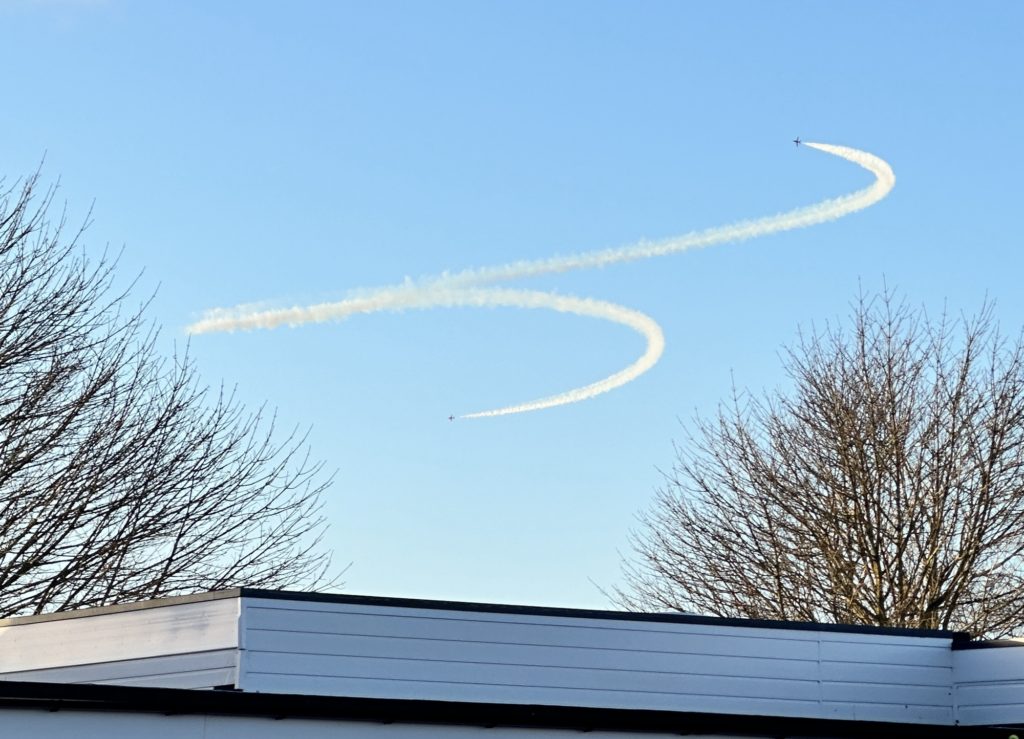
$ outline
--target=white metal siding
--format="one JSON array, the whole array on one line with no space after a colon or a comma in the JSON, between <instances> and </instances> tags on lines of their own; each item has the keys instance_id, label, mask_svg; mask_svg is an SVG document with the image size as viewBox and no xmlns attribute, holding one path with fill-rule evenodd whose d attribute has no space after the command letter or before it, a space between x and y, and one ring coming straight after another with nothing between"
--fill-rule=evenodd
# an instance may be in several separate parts
<instances>
[{"instance_id":1,"label":"white metal siding","mask_svg":"<svg viewBox=\"0 0 1024 739\"><path fill-rule=\"evenodd\" d=\"M122 713L95 713L64 710L58 712L6 709L0 712L0 721L6 736L40 739L109 739L113 737L144 737L148 739L280 739L284 737L299 739L336 739L340 737L376 739L578 739L580 732L567 730L468 727L464 726L387 724L338 721L214 716L172 716ZM586 734L594 739L667 739L678 736L662 733L638 734L618 732L593 731ZM689 739L711 739L713 735L692 735ZM740 739L736 737L716 734L713 739Z\"/></svg>"},{"instance_id":2,"label":"white metal siding","mask_svg":"<svg viewBox=\"0 0 1024 739\"><path fill-rule=\"evenodd\" d=\"M238 619L239 602L236 597L80 617L24 623L9 623L0 627L0 678L68 682L112 682L123 684L192 687L234 684L237 673Z\"/></svg>"},{"instance_id":3,"label":"white metal siding","mask_svg":"<svg viewBox=\"0 0 1024 739\"><path fill-rule=\"evenodd\" d=\"M70 683L90 683L187 688L209 688L235 684L237 657L237 649L228 649L148 658L5 673L0 675L0 680Z\"/></svg>"},{"instance_id":4,"label":"white metal siding","mask_svg":"<svg viewBox=\"0 0 1024 739\"><path fill-rule=\"evenodd\" d=\"M241 689L268 692L545 704L919 722L952 723L952 659L949 639L782 629L443 610L246 598L243 604L243 667L238 678Z\"/></svg>"},{"instance_id":5,"label":"white metal siding","mask_svg":"<svg viewBox=\"0 0 1024 739\"><path fill-rule=\"evenodd\" d=\"M1024 642L1018 647L995 648L960 650L954 653L955 677L955 699L958 722L965 725L1016 723L1024 721Z\"/></svg>"},{"instance_id":6,"label":"white metal siding","mask_svg":"<svg viewBox=\"0 0 1024 739\"><path fill-rule=\"evenodd\" d=\"M952 690L952 655L950 639L828 632L821 635L822 716L829 718L888 721L904 721L949 724L953 723Z\"/></svg>"},{"instance_id":7,"label":"white metal siding","mask_svg":"<svg viewBox=\"0 0 1024 739\"><path fill-rule=\"evenodd\" d=\"M108 683L199 688L226 685L262 692L649 709L904 722L980 724L1024 720L1024 649L951 650L950 639L865 633L460 610L244 597L216 599L72 618L0 625L0 679Z\"/></svg>"}]
</instances>

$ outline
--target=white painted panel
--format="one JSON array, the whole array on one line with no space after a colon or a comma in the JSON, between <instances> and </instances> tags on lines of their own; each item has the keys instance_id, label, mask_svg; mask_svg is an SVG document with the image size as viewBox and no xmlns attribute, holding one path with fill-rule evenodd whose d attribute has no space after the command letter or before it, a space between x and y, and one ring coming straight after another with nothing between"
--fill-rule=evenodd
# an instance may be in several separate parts
<instances>
[{"instance_id":1,"label":"white painted panel","mask_svg":"<svg viewBox=\"0 0 1024 739\"><path fill-rule=\"evenodd\" d=\"M146 657L234 648L238 645L238 598L225 598L72 618L26 623L10 623L0 626L0 673L33 670L53 667L118 661Z\"/></svg>"},{"instance_id":2,"label":"white painted panel","mask_svg":"<svg viewBox=\"0 0 1024 739\"><path fill-rule=\"evenodd\" d=\"M822 709L825 717L842 719L945 724L953 724L951 639L874 634L849 634L833 633L821 642Z\"/></svg>"},{"instance_id":3,"label":"white painted panel","mask_svg":"<svg viewBox=\"0 0 1024 739\"><path fill-rule=\"evenodd\" d=\"M872 635L874 640L870 642L853 642L833 639L823 640L821 644L821 660L826 661L856 662L875 664L943 667L952 668L951 640L923 638L913 639L883 635Z\"/></svg>"},{"instance_id":4,"label":"white painted panel","mask_svg":"<svg viewBox=\"0 0 1024 739\"><path fill-rule=\"evenodd\" d=\"M144 737L148 739L280 739L285 736L300 739L360 739L364 736L368 739L578 739L580 732L567 730L432 725L388 724L319 720L213 716L168 716L156 714L96 713L63 710L56 712L9 709L0 714L5 735L38 739L109 739L113 737ZM594 731L586 734L594 739L636 739L636 733ZM674 734L652 733L642 735L647 739L670 739ZM711 739L713 735L691 735L689 739ZM713 739L739 739L723 734L714 734Z\"/></svg>"},{"instance_id":5,"label":"white painted panel","mask_svg":"<svg viewBox=\"0 0 1024 739\"><path fill-rule=\"evenodd\" d=\"M171 716L125 713L82 712L70 710L52 711L13 709L4 709L0 714L4 735L15 737L31 737L35 739L111 739L115 737L143 737L147 739L203 739L208 718L201 716Z\"/></svg>"},{"instance_id":6,"label":"white painted panel","mask_svg":"<svg viewBox=\"0 0 1024 739\"><path fill-rule=\"evenodd\" d=\"M954 653L954 698L958 720L965 725L973 725L995 723L1024 723L1024 647L1003 647L998 648L959 650Z\"/></svg>"},{"instance_id":7,"label":"white painted panel","mask_svg":"<svg viewBox=\"0 0 1024 739\"><path fill-rule=\"evenodd\" d=\"M225 650L81 665L0 674L0 680L12 680L72 683L98 683L168 687L201 688L235 684L237 673L236 650Z\"/></svg>"},{"instance_id":8,"label":"white painted panel","mask_svg":"<svg viewBox=\"0 0 1024 739\"><path fill-rule=\"evenodd\" d=\"M252 652L273 652L291 654L297 659L302 655L334 655L340 657L364 657L382 659L413 659L431 661L460 661L478 663L585 667L595 669L637 670L787 679L813 679L817 662L808 660L780 659L645 651L597 646L585 647L541 646L434 639L374 637L249 629L247 633L247 649Z\"/></svg>"},{"instance_id":9,"label":"white painted panel","mask_svg":"<svg viewBox=\"0 0 1024 739\"><path fill-rule=\"evenodd\" d=\"M926 636L911 630L905 634L894 633L886 630L846 631L840 630L823 630L816 632L823 643L827 642L840 644L865 645L873 647L905 646L917 648L938 647L948 646L952 640L947 636Z\"/></svg>"},{"instance_id":10,"label":"white painted panel","mask_svg":"<svg viewBox=\"0 0 1024 739\"><path fill-rule=\"evenodd\" d=\"M467 683L490 685L617 690L795 699L812 701L818 698L818 682L809 679L794 680L618 670L476 663L340 657L257 652L249 651L247 669L249 674L267 673L280 675L335 676L432 682Z\"/></svg>"},{"instance_id":11,"label":"white painted panel","mask_svg":"<svg viewBox=\"0 0 1024 739\"><path fill-rule=\"evenodd\" d=\"M821 691L823 700L831 702L843 702L867 704L880 704L930 706L950 709L952 704L952 686L927 686L854 683L822 683Z\"/></svg>"},{"instance_id":12,"label":"white painted panel","mask_svg":"<svg viewBox=\"0 0 1024 739\"><path fill-rule=\"evenodd\" d=\"M234 669L223 669L131 678L123 678L92 681L98 684L105 684L130 686L193 689L209 689L229 685L233 686L236 673Z\"/></svg>"},{"instance_id":13,"label":"white painted panel","mask_svg":"<svg viewBox=\"0 0 1024 739\"><path fill-rule=\"evenodd\" d=\"M949 639L873 633L858 633L546 615L405 608L337 603L245 599L244 612L246 654L240 682L242 689L360 696L578 705L776 715L833 716L871 720L952 723L952 659Z\"/></svg>"},{"instance_id":14,"label":"white painted panel","mask_svg":"<svg viewBox=\"0 0 1024 739\"><path fill-rule=\"evenodd\" d=\"M753 714L792 717L818 717L820 702L783 698L737 698L729 696L640 692L611 689L605 690L492 685L473 683L454 683L272 674L246 673L244 690L249 691L301 694L323 694L359 697L379 697L386 694L390 698L572 706Z\"/></svg>"},{"instance_id":15,"label":"white painted panel","mask_svg":"<svg viewBox=\"0 0 1024 739\"><path fill-rule=\"evenodd\" d=\"M239 685L246 690L329 693L336 695L603 706L782 715L818 715L818 643L805 633L779 629L551 616L251 600L244 602L244 668Z\"/></svg>"},{"instance_id":16,"label":"white painted panel","mask_svg":"<svg viewBox=\"0 0 1024 739\"><path fill-rule=\"evenodd\" d=\"M850 662L822 662L820 674L823 681L855 682L900 685L941 686L949 690L952 683L952 666L940 667L896 665L881 663Z\"/></svg>"},{"instance_id":17,"label":"white painted panel","mask_svg":"<svg viewBox=\"0 0 1024 739\"><path fill-rule=\"evenodd\" d=\"M949 706L941 707L908 705L846 702L827 702L822 704L822 717L833 719L894 722L903 723L920 723L942 725L949 725L953 723L953 709Z\"/></svg>"},{"instance_id":18,"label":"white painted panel","mask_svg":"<svg viewBox=\"0 0 1024 739\"><path fill-rule=\"evenodd\" d=\"M1000 706L974 706L958 707L957 712L957 720L960 725L967 726L977 726L1007 724L1014 725L1020 725L1022 713L1020 703L1010 705Z\"/></svg>"},{"instance_id":19,"label":"white painted panel","mask_svg":"<svg viewBox=\"0 0 1024 739\"><path fill-rule=\"evenodd\" d=\"M484 618L502 614L486 614L423 610L411 616L395 615L391 609L380 609L375 613L351 613L340 603L334 612L295 610L291 602L245 600L247 632L262 630L389 637L528 644L537 646L586 647L600 646L634 650L818 660L817 641L801 632L778 629L750 629L739 627L679 625L630 621L568 619L549 617L547 621Z\"/></svg>"},{"instance_id":20,"label":"white painted panel","mask_svg":"<svg viewBox=\"0 0 1024 739\"><path fill-rule=\"evenodd\" d=\"M1024 647L1007 647L1003 648L972 649L958 650L953 654L955 675L955 682L959 684L974 682L990 682L1008 680L1024 680Z\"/></svg>"},{"instance_id":21,"label":"white painted panel","mask_svg":"<svg viewBox=\"0 0 1024 739\"><path fill-rule=\"evenodd\" d=\"M962 707L980 707L994 705L1019 705L1024 707L1024 684L1020 681L1007 681L991 683L974 683L966 685L958 685L956 689L957 699L957 704Z\"/></svg>"}]
</instances>

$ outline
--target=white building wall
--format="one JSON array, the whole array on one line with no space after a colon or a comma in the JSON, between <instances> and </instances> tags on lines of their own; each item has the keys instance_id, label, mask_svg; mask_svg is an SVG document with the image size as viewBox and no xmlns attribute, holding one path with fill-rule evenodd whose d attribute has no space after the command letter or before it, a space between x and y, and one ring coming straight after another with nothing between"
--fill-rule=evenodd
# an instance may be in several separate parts
<instances>
[{"instance_id":1,"label":"white building wall","mask_svg":"<svg viewBox=\"0 0 1024 739\"><path fill-rule=\"evenodd\" d=\"M247 598L243 604L239 687L248 691L648 709L952 724L952 656L949 639L822 631L415 608L290 600Z\"/></svg>"},{"instance_id":2,"label":"white building wall","mask_svg":"<svg viewBox=\"0 0 1024 739\"><path fill-rule=\"evenodd\" d=\"M238 654L236 648L111 662L104 662L46 669L9 672L0 674L0 680L40 682L80 683L108 684L184 688L209 688L221 686L234 686L236 682Z\"/></svg>"},{"instance_id":3,"label":"white building wall","mask_svg":"<svg viewBox=\"0 0 1024 739\"><path fill-rule=\"evenodd\" d=\"M958 722L964 725L1007 724L1024 722L1024 641L1017 646L967 649L954 652L955 686L954 697Z\"/></svg>"},{"instance_id":4,"label":"white building wall","mask_svg":"<svg viewBox=\"0 0 1024 739\"><path fill-rule=\"evenodd\" d=\"M109 739L113 737L144 737L148 739L289 739L481 739L579 739L580 731L572 730L493 728L435 725L391 724L320 720L209 716L168 716L157 714L101 713L66 711L53 712L5 708L0 714L4 735L37 739ZM678 734L592 731L585 734L595 739L668 739ZM742 739L732 735L690 735L690 739Z\"/></svg>"},{"instance_id":5,"label":"white building wall","mask_svg":"<svg viewBox=\"0 0 1024 739\"><path fill-rule=\"evenodd\" d=\"M964 725L1024 722L1024 648L951 649L951 639L869 633L623 619L537 613L511 613L233 595L202 600L172 599L161 605L130 609L101 609L71 618L11 619L0 622L0 679L203 688L227 685L263 692L645 709Z\"/></svg>"},{"instance_id":6,"label":"white building wall","mask_svg":"<svg viewBox=\"0 0 1024 739\"><path fill-rule=\"evenodd\" d=\"M0 623L0 680L28 680L46 682L78 682L199 688L235 684L237 675L239 598L226 598L112 612L101 609L92 615L44 620L10 619Z\"/></svg>"}]
</instances>

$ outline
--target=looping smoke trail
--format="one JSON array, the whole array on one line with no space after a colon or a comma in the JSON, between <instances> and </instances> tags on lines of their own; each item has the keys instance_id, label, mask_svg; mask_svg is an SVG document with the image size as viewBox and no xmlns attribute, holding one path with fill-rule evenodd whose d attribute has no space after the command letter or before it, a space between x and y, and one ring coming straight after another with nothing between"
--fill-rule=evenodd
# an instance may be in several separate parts
<instances>
[{"instance_id":1,"label":"looping smoke trail","mask_svg":"<svg viewBox=\"0 0 1024 739\"><path fill-rule=\"evenodd\" d=\"M828 153L864 167L876 177L873 183L860 191L768 217L721 226L655 242L643 242L623 247L458 272L387 287L361 291L358 295L339 301L292 308L259 310L244 306L207 310L201 319L186 328L191 334L272 328L343 319L356 314L456 306L542 308L604 319L629 327L646 338L644 355L626 368L598 382L546 398L504 408L468 414L461 418L479 418L537 410L584 400L626 384L653 367L664 350L664 337L656 321L640 312L608 302L534 291L486 288L481 285L579 269L592 268L666 255L728 242L740 241L831 221L873 205L885 197L895 185L895 175L887 163L877 156L853 148L805 141L805 146Z\"/></svg>"}]
</instances>

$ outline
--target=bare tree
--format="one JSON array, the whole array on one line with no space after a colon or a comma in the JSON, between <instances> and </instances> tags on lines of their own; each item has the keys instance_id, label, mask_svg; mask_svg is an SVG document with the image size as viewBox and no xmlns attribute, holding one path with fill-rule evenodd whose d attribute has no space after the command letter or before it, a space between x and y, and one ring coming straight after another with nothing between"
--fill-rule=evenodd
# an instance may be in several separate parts
<instances>
[{"instance_id":1,"label":"bare tree","mask_svg":"<svg viewBox=\"0 0 1024 739\"><path fill-rule=\"evenodd\" d=\"M304 439L291 435L275 443L272 420L246 411L229 395L210 393L199 385L189 358L162 360L153 349L156 335L137 310L126 309L127 294L113 291L113 264L104 257L92 264L79 250L80 231L67 237L64 218L49 222L53 190L38 194L38 176L0 190L0 616L55 611L242 585L271 587L323 585L329 562L318 541L325 530L318 499L329 482L303 452Z\"/></svg>"},{"instance_id":2,"label":"bare tree","mask_svg":"<svg viewBox=\"0 0 1024 739\"><path fill-rule=\"evenodd\" d=\"M1024 621L1024 355L1020 338L1009 342L1001 335L988 305L975 318L933 320L887 292L855 303L850 328L832 326L805 336L782 354L792 390L767 392L758 398L737 391L712 420L698 419L684 444L677 445L675 465L632 539L637 559L624 565L626 584L616 595L626 607L698 611L715 615L964 630L996 638L1016 632Z\"/></svg>"}]
</instances>

